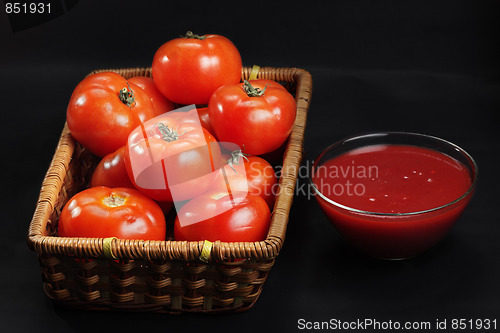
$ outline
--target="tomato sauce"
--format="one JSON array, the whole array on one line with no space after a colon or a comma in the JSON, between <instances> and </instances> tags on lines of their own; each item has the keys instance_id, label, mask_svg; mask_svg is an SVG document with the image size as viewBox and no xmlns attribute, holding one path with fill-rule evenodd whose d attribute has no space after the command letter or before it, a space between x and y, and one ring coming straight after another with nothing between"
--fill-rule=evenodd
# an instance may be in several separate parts
<instances>
[{"instance_id":1,"label":"tomato sauce","mask_svg":"<svg viewBox=\"0 0 500 333\"><path fill-rule=\"evenodd\" d=\"M460 215L471 196L443 208L429 212L422 212L446 205L458 199L466 193L472 184L471 176L467 168L461 163L445 154L430 149L403 145L374 145L353 150L329 160L317 167L313 172L313 184L325 197L347 208L338 207L317 196L320 205L332 222L343 235L357 246L375 256L386 258L399 258L410 257L438 242Z\"/></svg>"}]
</instances>

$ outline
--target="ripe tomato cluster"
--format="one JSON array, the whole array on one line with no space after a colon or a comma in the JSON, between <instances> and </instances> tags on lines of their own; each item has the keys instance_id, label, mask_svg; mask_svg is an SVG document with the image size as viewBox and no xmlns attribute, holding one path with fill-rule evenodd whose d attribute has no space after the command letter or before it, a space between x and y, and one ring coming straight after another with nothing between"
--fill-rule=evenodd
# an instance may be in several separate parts
<instances>
[{"instance_id":1,"label":"ripe tomato cluster","mask_svg":"<svg viewBox=\"0 0 500 333\"><path fill-rule=\"evenodd\" d=\"M168 41L155 52L152 65L152 78L143 76L127 79L113 72L103 72L90 75L77 85L70 99L67 111L67 124L72 135L83 147L101 158L92 175L88 188L74 195L63 208L59 220L58 235L68 237L112 237L149 240L166 240L167 224L166 217L175 205L176 214L173 230L174 240L201 241L251 242L265 240L268 231L278 182L273 167L263 156L269 156L281 148L291 132L296 114L295 99L281 84L270 80L252 80L241 82L242 61L238 50L230 40L220 35L199 36L188 32L185 36Z\"/></svg>"}]
</instances>

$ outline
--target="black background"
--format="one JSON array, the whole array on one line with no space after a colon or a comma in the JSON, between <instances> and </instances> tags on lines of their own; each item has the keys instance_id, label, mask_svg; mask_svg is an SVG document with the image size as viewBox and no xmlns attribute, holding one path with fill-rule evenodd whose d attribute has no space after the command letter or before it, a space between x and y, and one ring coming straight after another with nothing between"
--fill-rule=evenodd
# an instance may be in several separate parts
<instances>
[{"instance_id":1,"label":"black background","mask_svg":"<svg viewBox=\"0 0 500 333\"><path fill-rule=\"evenodd\" d=\"M311 321L374 319L381 321L426 321L447 320L450 332L452 319L490 318L500 325L499 210L499 144L498 131L500 107L499 1L333 1L275 2L113 1L71 1L74 7L66 13L40 25L14 32L3 6L0 16L0 97L2 165L0 255L0 321L8 332L112 330L116 331L147 330L177 332L212 331L269 332L296 331L299 317ZM284 247L254 308L244 313L224 315L166 315L76 311L54 307L43 293L37 257L26 247L26 236L41 184L64 123L66 106L73 88L91 69L150 66L155 50L162 44L188 30L201 34L218 33L230 38L239 49L245 66L301 67L311 72L314 86L305 143L305 163L309 162L326 146L345 137L371 131L393 130L418 132L438 136L462 146L476 159L480 170L479 184L473 201L447 238L432 250L414 259L395 262L371 259L350 248L330 225L313 199L301 193L295 198Z\"/></svg>"}]
</instances>

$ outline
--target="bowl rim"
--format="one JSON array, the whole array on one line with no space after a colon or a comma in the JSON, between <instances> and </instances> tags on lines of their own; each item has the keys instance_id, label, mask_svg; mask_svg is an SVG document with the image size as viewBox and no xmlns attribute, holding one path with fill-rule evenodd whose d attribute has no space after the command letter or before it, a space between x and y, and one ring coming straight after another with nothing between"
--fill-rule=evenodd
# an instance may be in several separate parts
<instances>
[{"instance_id":1,"label":"bowl rim","mask_svg":"<svg viewBox=\"0 0 500 333\"><path fill-rule=\"evenodd\" d=\"M392 217L397 216L411 216L433 212L449 207L463 200L473 192L476 185L479 171L478 166L476 162L469 153L459 146L447 140L434 136L420 133L400 131L384 131L382 132L373 132L349 137L337 141L321 151L314 160L312 166L312 172L309 173L309 184L313 189L315 194L320 197L328 203L348 211L360 214ZM318 161L324 154L338 146L350 141L364 138L380 136L388 136L390 135L401 135L426 138L427 139L432 139L449 146L465 156L470 162L473 168L473 174L471 174L472 181L470 186L466 192L458 198L446 204L436 207L424 210L400 213L394 213L374 212L358 209L341 204L325 196L316 186L313 181L313 174ZM357 147L359 148L369 146L369 145Z\"/></svg>"}]
</instances>

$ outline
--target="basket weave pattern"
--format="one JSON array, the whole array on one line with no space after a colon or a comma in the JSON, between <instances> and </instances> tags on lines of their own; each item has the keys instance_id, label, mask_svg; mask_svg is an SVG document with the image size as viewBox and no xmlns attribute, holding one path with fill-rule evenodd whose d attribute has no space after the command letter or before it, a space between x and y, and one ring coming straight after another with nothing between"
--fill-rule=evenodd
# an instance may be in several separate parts
<instances>
[{"instance_id":1,"label":"basket weave pattern","mask_svg":"<svg viewBox=\"0 0 500 333\"><path fill-rule=\"evenodd\" d=\"M287 224L301 158L306 120L312 89L312 80L309 72L296 68L260 68L258 77L283 82L295 96L297 103L297 117L285 151L279 184L280 189L275 201L270 228L267 238L262 242L244 243L213 242L208 263L199 260L205 242L153 241L115 239L111 241L110 248L113 258L105 251L103 238L77 238L57 237L57 221L63 206L73 195L85 188L99 159L84 148L72 138L66 125L63 130L52 161L43 182L34 215L29 227L28 246L38 254L42 272L42 278L46 294L57 303L85 309L112 309L159 312L163 313L241 311L250 308L260 295L264 283L284 242ZM98 70L93 72L114 71L128 78L140 75L151 76L151 68L131 68L127 69ZM248 79L252 68L242 68L242 79Z\"/></svg>"}]
</instances>

